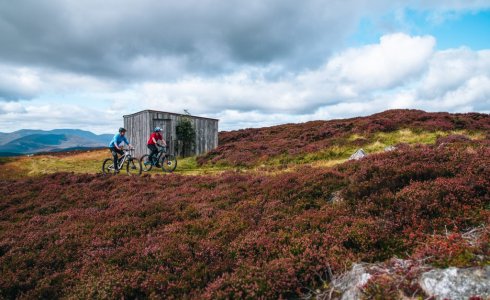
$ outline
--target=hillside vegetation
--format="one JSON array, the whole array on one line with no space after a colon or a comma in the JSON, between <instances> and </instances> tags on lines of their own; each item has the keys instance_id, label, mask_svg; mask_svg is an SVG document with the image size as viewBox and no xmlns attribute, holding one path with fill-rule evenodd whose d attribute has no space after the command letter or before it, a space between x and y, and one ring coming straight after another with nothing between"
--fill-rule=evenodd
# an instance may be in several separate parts
<instances>
[{"instance_id":1,"label":"hillside vegetation","mask_svg":"<svg viewBox=\"0 0 490 300\"><path fill-rule=\"evenodd\" d=\"M490 116L486 114L471 113L467 114L429 113L417 110L390 110L385 112L366 117L326 121L316 121L299 124L289 124L265 128L249 129L227 132L221 132L219 138L219 147L199 159L199 163L238 166L249 166L274 161L279 162L304 161L305 156L307 161L325 158L347 158L357 148L366 147L371 150L380 150L381 146L397 144L401 142L412 143L434 143L437 137L461 131L487 134L490 130ZM408 132L408 136L403 135Z\"/></svg>"},{"instance_id":2,"label":"hillside vegetation","mask_svg":"<svg viewBox=\"0 0 490 300\"><path fill-rule=\"evenodd\" d=\"M60 172L70 172L84 174L90 173L93 174L101 173L102 162L107 158L113 157L107 149L100 150L93 150L69 152L40 154L39 155L29 156L0 158L0 167L1 165L0 179L9 179L22 178L27 176L33 177ZM187 158L179 158L178 167L175 173L192 175L201 174L218 174L226 170L230 170L230 167L221 167L209 165L198 166L195 156ZM154 168L149 174L161 174L163 170ZM121 176L126 173L123 172Z\"/></svg>"},{"instance_id":3,"label":"hillside vegetation","mask_svg":"<svg viewBox=\"0 0 490 300\"><path fill-rule=\"evenodd\" d=\"M450 115L435 114L436 118L408 123L418 115L427 116L424 112L406 111L407 117L402 118L403 111L393 111L371 117L329 122L317 122L268 128L222 133L222 146L205 157L184 160L184 167L191 173L135 177L92 174L60 173L13 178L4 175L0 181L0 298L141 298L169 299L298 298L317 288L327 288L330 275L339 276L357 262L383 262L395 257L417 261L436 267L456 266L461 267L490 265L490 116L481 114ZM286 139L287 132L301 133L300 128L314 124L335 124L344 122L357 124L348 130L310 143L312 148L303 149L283 144L288 153L276 152L274 130ZM369 282L364 292L367 298L411 296L426 298L416 281L394 282L386 278L378 278ZM375 119L392 114L398 115L407 123L387 130ZM372 154L358 161L344 161L351 148L365 147ZM230 148L245 154L252 149L258 153L249 160L241 160ZM98 160L97 151L86 155L85 167ZM258 140L255 135L262 136L265 149L252 147ZM51 156L48 161L72 159L77 156ZM13 157L0 166L12 166L20 162ZM384 145L397 145L396 151L382 152ZM467 232L478 232L477 239L468 239ZM452 125L444 128L439 123L447 119ZM220 170L208 176L203 170ZM303 139L291 134L290 141ZM242 136L243 131L255 133Z\"/></svg>"},{"instance_id":4,"label":"hillside vegetation","mask_svg":"<svg viewBox=\"0 0 490 300\"><path fill-rule=\"evenodd\" d=\"M385 147L401 144L414 145L421 144L434 145L438 139L452 135L463 136L473 140L484 140L490 130L490 119L489 115L473 113L469 114L429 113L420 111L404 110L393 110L367 117L342 120L308 122L301 124L290 124L265 128L240 130L231 132L221 132L219 138L219 147L203 156L180 159L176 173L196 175L203 174L218 174L228 170L241 170L274 173L294 169L299 166L307 165L321 167L329 167L346 161L357 149L362 148L368 153L378 153L383 151ZM4 159L0 158L0 163L6 172L0 173L0 178L17 178L25 176L35 176L59 172L92 173L100 173L102 160L110 156L107 149L83 152L50 154ZM159 170L154 170L150 174L158 174Z\"/></svg>"}]
</instances>

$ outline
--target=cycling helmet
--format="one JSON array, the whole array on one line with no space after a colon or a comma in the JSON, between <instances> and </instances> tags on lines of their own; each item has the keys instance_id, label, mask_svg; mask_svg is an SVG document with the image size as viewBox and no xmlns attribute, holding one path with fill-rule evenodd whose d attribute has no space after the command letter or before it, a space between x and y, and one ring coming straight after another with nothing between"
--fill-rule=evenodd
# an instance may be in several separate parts
<instances>
[{"instance_id":1,"label":"cycling helmet","mask_svg":"<svg viewBox=\"0 0 490 300\"><path fill-rule=\"evenodd\" d=\"M121 132L125 132L128 131L124 128L123 127L119 128L119 130L120 134Z\"/></svg>"},{"instance_id":2,"label":"cycling helmet","mask_svg":"<svg viewBox=\"0 0 490 300\"><path fill-rule=\"evenodd\" d=\"M154 131L156 132L160 132L163 130L159 127L155 127Z\"/></svg>"}]
</instances>

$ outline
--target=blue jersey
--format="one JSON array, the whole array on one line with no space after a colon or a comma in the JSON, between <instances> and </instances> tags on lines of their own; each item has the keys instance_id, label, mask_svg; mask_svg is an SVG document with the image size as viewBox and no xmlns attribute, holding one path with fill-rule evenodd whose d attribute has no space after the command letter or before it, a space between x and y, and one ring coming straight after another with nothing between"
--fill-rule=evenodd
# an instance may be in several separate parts
<instances>
[{"instance_id":1,"label":"blue jersey","mask_svg":"<svg viewBox=\"0 0 490 300\"><path fill-rule=\"evenodd\" d=\"M129 143L125 136L120 135L119 133L115 135L109 145L109 147L114 147L115 145L119 145L118 146L123 142L125 142L128 146L129 144Z\"/></svg>"}]
</instances>

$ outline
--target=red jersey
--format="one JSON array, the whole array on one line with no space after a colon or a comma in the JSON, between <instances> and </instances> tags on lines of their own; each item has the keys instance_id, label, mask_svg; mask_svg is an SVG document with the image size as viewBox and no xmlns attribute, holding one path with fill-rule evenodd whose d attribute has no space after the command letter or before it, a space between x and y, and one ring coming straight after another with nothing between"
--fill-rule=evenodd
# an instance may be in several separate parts
<instances>
[{"instance_id":1,"label":"red jersey","mask_svg":"<svg viewBox=\"0 0 490 300\"><path fill-rule=\"evenodd\" d=\"M155 145L154 141L153 143L153 137L156 141L160 140L164 140L163 139L162 135L158 132L153 132L150 136L150 137L147 143L149 145Z\"/></svg>"}]
</instances>

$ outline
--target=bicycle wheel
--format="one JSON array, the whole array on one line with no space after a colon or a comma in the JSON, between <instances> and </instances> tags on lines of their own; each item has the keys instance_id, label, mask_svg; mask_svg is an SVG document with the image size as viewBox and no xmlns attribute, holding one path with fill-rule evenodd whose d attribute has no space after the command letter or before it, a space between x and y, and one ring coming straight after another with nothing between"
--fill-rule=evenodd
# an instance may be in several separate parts
<instances>
[{"instance_id":1,"label":"bicycle wheel","mask_svg":"<svg viewBox=\"0 0 490 300\"><path fill-rule=\"evenodd\" d=\"M151 171L151 170L153 166L149 158L149 156L147 153L140 158L141 170L145 172Z\"/></svg>"},{"instance_id":2,"label":"bicycle wheel","mask_svg":"<svg viewBox=\"0 0 490 300\"><path fill-rule=\"evenodd\" d=\"M139 160L132 158L128 160L126 168L127 174L131 176L134 175L140 175L142 172L141 163Z\"/></svg>"},{"instance_id":3,"label":"bicycle wheel","mask_svg":"<svg viewBox=\"0 0 490 300\"><path fill-rule=\"evenodd\" d=\"M105 159L102 166L102 170L103 174L112 174L114 171L114 164L113 159L109 158Z\"/></svg>"},{"instance_id":4,"label":"bicycle wheel","mask_svg":"<svg viewBox=\"0 0 490 300\"><path fill-rule=\"evenodd\" d=\"M174 171L176 169L177 165L177 160L175 156L173 155L165 155L165 156L162 161L161 166L162 164L162 169L164 172L168 172L170 173Z\"/></svg>"}]
</instances>

